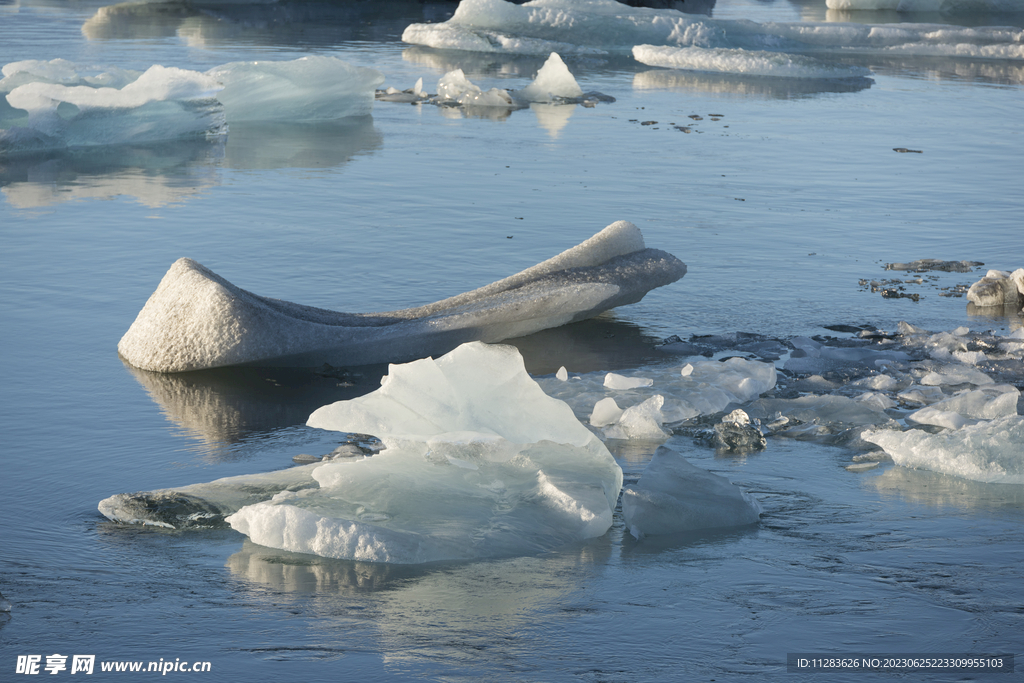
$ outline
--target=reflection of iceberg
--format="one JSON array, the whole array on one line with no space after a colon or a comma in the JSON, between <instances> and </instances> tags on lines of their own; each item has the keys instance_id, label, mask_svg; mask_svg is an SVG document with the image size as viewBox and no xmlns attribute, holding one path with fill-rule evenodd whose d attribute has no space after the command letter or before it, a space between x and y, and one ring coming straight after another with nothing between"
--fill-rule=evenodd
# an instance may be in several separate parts
<instances>
[{"instance_id":1,"label":"reflection of iceberg","mask_svg":"<svg viewBox=\"0 0 1024 683\"><path fill-rule=\"evenodd\" d=\"M735 74L719 74L672 70L656 70L637 73L633 79L633 89L638 90L669 90L683 92L697 92L737 98L793 99L813 96L823 93L856 92L871 87L872 81L866 78L830 80L785 78L751 78Z\"/></svg>"},{"instance_id":2,"label":"reflection of iceberg","mask_svg":"<svg viewBox=\"0 0 1024 683\"><path fill-rule=\"evenodd\" d=\"M210 163L224 156L223 138L212 140L186 140L142 146L99 147L50 153L43 156L17 156L0 163L0 189L11 206L21 209L43 206L76 199L107 199L126 195L149 207L158 207L187 201L207 188L219 183L217 169Z\"/></svg>"},{"instance_id":3,"label":"reflection of iceberg","mask_svg":"<svg viewBox=\"0 0 1024 683\"><path fill-rule=\"evenodd\" d=\"M358 155L371 153L379 149L383 142L383 136L373 125L372 116L350 118L340 121L327 121L311 123L265 122L256 121L233 124L224 147L224 161L227 166L237 169L263 169L292 167L305 168L328 168L342 165Z\"/></svg>"},{"instance_id":4,"label":"reflection of iceberg","mask_svg":"<svg viewBox=\"0 0 1024 683\"><path fill-rule=\"evenodd\" d=\"M425 306L380 314L352 314L335 312L257 296L235 286L188 258L175 262L117 347L120 353L133 366L161 372L176 372L237 364L292 365L358 365L414 358L444 352L467 340L497 341L588 318L602 311L640 300L649 290L676 281L686 273L685 265L668 253L646 248L638 227L620 220L581 244L549 260L491 285Z\"/></svg>"},{"instance_id":5,"label":"reflection of iceberg","mask_svg":"<svg viewBox=\"0 0 1024 683\"><path fill-rule=\"evenodd\" d=\"M213 524L233 508L238 510L225 520L260 545L336 558L403 564L536 553L606 533L622 483L622 472L600 440L577 421L568 405L547 396L527 373L515 348L470 343L436 360L428 358L392 368L378 390L365 396L324 406L310 416L308 426L340 431L374 433L386 446L377 456L296 467L280 472L229 478L174 490L112 496L100 503L100 511L115 521L185 527L195 519Z\"/></svg>"}]
</instances>

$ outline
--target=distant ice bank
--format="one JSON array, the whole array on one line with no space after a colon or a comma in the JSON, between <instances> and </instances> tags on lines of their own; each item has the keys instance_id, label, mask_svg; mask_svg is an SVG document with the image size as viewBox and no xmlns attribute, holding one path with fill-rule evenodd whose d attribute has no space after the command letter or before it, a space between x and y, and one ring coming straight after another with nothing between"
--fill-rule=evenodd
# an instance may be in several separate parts
<instances>
[{"instance_id":1,"label":"distant ice bank","mask_svg":"<svg viewBox=\"0 0 1024 683\"><path fill-rule=\"evenodd\" d=\"M424 306L385 313L343 313L255 295L228 282L194 261L183 258L174 263L118 345L119 354L134 367L157 372L180 372L243 364L310 367L326 363L349 366L400 361L440 355L467 341L494 342L589 318L609 309L641 300L649 290L675 282L686 274L686 265L665 251L647 248L639 229L631 223L619 220L584 242L548 260L490 285Z\"/></svg>"}]
</instances>

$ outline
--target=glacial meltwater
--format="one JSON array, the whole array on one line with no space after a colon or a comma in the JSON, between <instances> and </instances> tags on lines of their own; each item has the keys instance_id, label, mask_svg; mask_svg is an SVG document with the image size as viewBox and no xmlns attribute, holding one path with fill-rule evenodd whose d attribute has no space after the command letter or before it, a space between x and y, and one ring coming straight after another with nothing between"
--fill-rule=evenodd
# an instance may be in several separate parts
<instances>
[{"instance_id":1,"label":"glacial meltwater","mask_svg":"<svg viewBox=\"0 0 1024 683\"><path fill-rule=\"evenodd\" d=\"M984 663L1024 656L1024 183L1024 5L1016 0L673 0L563 0L159 2L0 0L0 435L0 677L89 675L101 680L202 675L216 681L716 681L792 679L795 657L848 663L826 680L1011 680ZM633 224L613 247L487 288L575 247L620 220ZM355 326L368 365L357 365L309 331L332 315ZM155 311L147 303L178 259L185 283ZM969 668L910 669L925 658L970 661ZM855 671L874 657L905 661L889 671ZM139 359L163 353L183 361L154 370ZM331 351L309 368L295 354ZM265 354L264 334L286 341Z\"/></svg>"}]
</instances>

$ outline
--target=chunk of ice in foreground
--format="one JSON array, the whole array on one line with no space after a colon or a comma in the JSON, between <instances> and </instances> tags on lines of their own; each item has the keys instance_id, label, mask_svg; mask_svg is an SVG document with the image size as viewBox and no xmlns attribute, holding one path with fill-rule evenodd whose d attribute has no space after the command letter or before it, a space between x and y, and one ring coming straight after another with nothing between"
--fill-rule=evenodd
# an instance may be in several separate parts
<instances>
[{"instance_id":1,"label":"chunk of ice in foreground","mask_svg":"<svg viewBox=\"0 0 1024 683\"><path fill-rule=\"evenodd\" d=\"M884 430L864 433L862 438L881 447L899 465L910 468L926 469L946 474L988 483L1024 484L1024 417L1013 415L935 434L915 429L904 431Z\"/></svg>"},{"instance_id":2,"label":"chunk of ice in foreground","mask_svg":"<svg viewBox=\"0 0 1024 683\"><path fill-rule=\"evenodd\" d=\"M411 359L445 352L469 340L495 342L588 318L611 308L639 301L649 290L675 282L685 274L687 266L667 252L646 248L638 227L620 220L579 245L522 272L473 291L421 307L376 314L341 313L259 296L237 287L190 259L181 259L172 266L118 345L119 354L134 367L159 372L179 372L240 364L314 367L325 363L350 366Z\"/></svg>"},{"instance_id":3,"label":"chunk of ice in foreground","mask_svg":"<svg viewBox=\"0 0 1024 683\"><path fill-rule=\"evenodd\" d=\"M646 535L661 535L716 528L734 527L758 523L762 509L756 500L723 477L694 466L676 451L663 446L658 448L637 485L624 487L622 494L622 510L626 525L632 535L638 539Z\"/></svg>"},{"instance_id":4,"label":"chunk of ice in foreground","mask_svg":"<svg viewBox=\"0 0 1024 683\"><path fill-rule=\"evenodd\" d=\"M622 482L622 472L602 442L577 420L567 405L546 395L527 373L516 348L476 343L464 344L441 358L391 366L379 390L361 397L324 406L309 416L310 427L376 434L387 447L371 459L329 462L312 471L320 487L281 495L241 509L226 521L259 544L291 551L374 562L412 563L536 553L607 532Z\"/></svg>"}]
</instances>

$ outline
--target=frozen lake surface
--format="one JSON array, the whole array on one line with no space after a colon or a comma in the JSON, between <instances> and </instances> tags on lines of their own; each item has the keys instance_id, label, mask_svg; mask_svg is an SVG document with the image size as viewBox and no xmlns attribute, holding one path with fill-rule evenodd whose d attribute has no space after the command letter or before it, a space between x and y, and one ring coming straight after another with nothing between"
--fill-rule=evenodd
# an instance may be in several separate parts
<instances>
[{"instance_id":1,"label":"frozen lake surface","mask_svg":"<svg viewBox=\"0 0 1024 683\"><path fill-rule=\"evenodd\" d=\"M753 496L763 509L760 524L731 531L635 540L617 507L607 533L542 554L476 561L404 566L331 559L259 546L232 529L172 530L116 525L98 513L97 502L114 494L176 487L291 467L295 455L331 453L340 435L305 426L314 409L376 390L385 368L216 370L167 376L134 369L117 356L116 345L173 261L188 256L248 292L351 313L416 307L480 287L550 258L619 219L636 223L648 244L686 262L686 277L602 317L515 340L529 369L548 393L568 392L553 375L561 367L593 384L609 370L630 377L678 376L685 358L655 348L671 334L719 359L737 354L737 331L786 347L776 366L821 355L808 336L834 344L868 328L896 334L900 320L935 333L969 327L963 352L999 386L1024 388L1024 362L993 351L1022 328L1018 310L975 309L949 293L993 270L1024 268L1022 165L1024 86L1021 28L1023 14L972 13L841 10L820 0L720 0L699 5L700 14L668 14L693 40L651 45L652 30L608 33L585 45L555 23L530 36L508 8L481 37L448 24L456 4L334 2L210 5L171 2L128 6L24 0L0 5L0 64L66 59L78 74L141 74L157 64L201 75L232 63L330 57L384 75L381 87L437 89L439 79L457 69L482 90L523 91L548 57L525 47L553 41L582 91L610 96L586 103L487 108L376 101L369 115L314 122L229 120L227 134L0 156L0 311L4 493L0 511L0 590L12 609L0 615L0 670L11 673L22 655L95 654L98 661L208 661L217 680L721 680L783 678L787 653L1023 654L1024 488L863 459L864 444L770 435L764 452L719 454L686 426L671 428L665 444ZM629 485L637 485L659 442L601 435ZM772 401L818 393L853 396L853 381L818 367L828 385L782 373ZM927 258L984 263L969 272L884 270L886 264ZM486 53L402 42L411 24L424 39L484 40ZM960 362L922 355L900 373L932 388L925 376ZM914 674L909 680L985 680L985 673ZM867 26L912 38L881 44L863 38ZM571 391L564 396L584 423L592 405ZM79 112L53 106L63 122L79 122ZM798 41L809 32L827 36L825 47ZM18 112L4 107L0 121L23 123ZM873 680L861 672L829 680Z\"/></svg>"}]
</instances>

